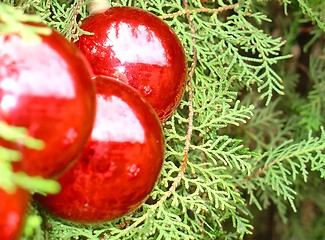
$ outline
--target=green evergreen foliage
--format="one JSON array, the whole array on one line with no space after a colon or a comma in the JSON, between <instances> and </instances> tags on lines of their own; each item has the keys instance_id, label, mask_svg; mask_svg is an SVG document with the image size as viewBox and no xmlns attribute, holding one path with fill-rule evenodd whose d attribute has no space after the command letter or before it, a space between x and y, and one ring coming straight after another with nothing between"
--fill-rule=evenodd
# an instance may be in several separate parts
<instances>
[{"instance_id":1,"label":"green evergreen foliage","mask_svg":"<svg viewBox=\"0 0 325 240\"><path fill-rule=\"evenodd\" d=\"M99 225L83 225L65 222L49 215L34 204L27 222L24 239L215 239L241 239L251 234L257 239L268 239L268 232L263 231L263 226L273 231L273 239L324 239L323 232L325 220L325 190L324 186L325 170L325 49L324 42L325 20L325 1L289 0L268 1L198 0L169 1L157 0L117 0L111 2L112 6L135 6L150 11L165 20L174 30L184 45L188 61L189 71L187 90L177 112L163 125L166 142L166 159L160 179L147 202L137 211L118 220ZM82 34L87 34L79 28L78 22L89 15L87 8L88 1L32 0L23 1L1 0L29 14L36 14L40 20L59 31L69 40L75 40ZM32 191L52 192L57 190L55 181L31 178L25 175L13 178L5 177L19 175L12 172L10 162L18 160L20 153L0 147L0 187L8 190L16 183ZM24 138L30 147L41 147L41 142L26 137L24 130L0 123L0 137L13 141ZM17 31L15 25L6 25L4 5L0 5L0 34ZM21 24L28 16L19 14L11 14L13 10L9 8L8 17ZM24 36L33 36L43 29L20 28ZM265 226L265 218L271 219L275 226Z\"/></svg>"},{"instance_id":2,"label":"green evergreen foliage","mask_svg":"<svg viewBox=\"0 0 325 240\"><path fill-rule=\"evenodd\" d=\"M13 172L11 163L19 160L21 157L20 151L12 150L0 146L0 154L1 158L0 171L1 172L0 179L0 184L1 188L8 192L12 192L15 191L16 186L19 186L34 192L40 192L55 193L59 191L59 184L52 180L46 180L39 177L31 177L26 174L22 172ZM30 148L38 150L43 148L44 144L42 141L31 138L27 136L24 128L10 126L5 123L0 121L0 137L10 142L19 142L23 145Z\"/></svg>"}]
</instances>

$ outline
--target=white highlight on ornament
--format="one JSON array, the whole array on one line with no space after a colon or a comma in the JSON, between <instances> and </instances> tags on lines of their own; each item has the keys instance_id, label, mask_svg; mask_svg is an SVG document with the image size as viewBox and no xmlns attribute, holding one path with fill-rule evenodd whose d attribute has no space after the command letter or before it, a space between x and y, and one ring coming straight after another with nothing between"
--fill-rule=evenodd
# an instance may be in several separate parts
<instances>
[{"instance_id":1,"label":"white highlight on ornament","mask_svg":"<svg viewBox=\"0 0 325 240\"><path fill-rule=\"evenodd\" d=\"M12 95L6 94L8 95L3 96L2 101L1 99L0 107L1 107L0 111L6 112L10 112L10 111L13 107L14 109L17 104L17 97Z\"/></svg>"},{"instance_id":2,"label":"white highlight on ornament","mask_svg":"<svg viewBox=\"0 0 325 240\"><path fill-rule=\"evenodd\" d=\"M113 96L106 98L100 95L97 98L97 110L95 122L94 127L92 133L92 139L99 141L123 142L140 143L144 143L145 139L145 133L138 118L128 104L118 97Z\"/></svg>"},{"instance_id":3,"label":"white highlight on ornament","mask_svg":"<svg viewBox=\"0 0 325 240\"><path fill-rule=\"evenodd\" d=\"M121 64L130 63L139 63L163 66L167 65L167 60L166 53L158 36L156 36L155 32L149 29L145 25L140 25L135 28L124 22L120 22L117 26L114 22L111 27L107 31L107 36L106 40L103 45L105 47L111 47L116 56L115 57L121 61Z\"/></svg>"}]
</instances>

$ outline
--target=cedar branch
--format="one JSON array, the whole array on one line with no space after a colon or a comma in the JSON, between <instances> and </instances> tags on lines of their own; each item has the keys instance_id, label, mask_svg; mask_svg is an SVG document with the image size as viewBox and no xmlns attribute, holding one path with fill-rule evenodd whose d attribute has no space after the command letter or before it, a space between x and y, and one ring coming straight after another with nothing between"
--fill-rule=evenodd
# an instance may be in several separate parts
<instances>
[{"instance_id":1,"label":"cedar branch","mask_svg":"<svg viewBox=\"0 0 325 240\"><path fill-rule=\"evenodd\" d=\"M289 159L300 155L304 153L301 151L297 152L296 152L289 155L278 158L271 162L267 165L259 169L259 170L252 174L247 177L240 182L240 184L243 184L247 182L256 177L257 177L262 174L274 165L287 159ZM319 151L323 149L323 146L319 146L315 148L314 147L311 151L310 149L309 152L314 151ZM236 182L235 187L238 187L239 185L239 183L237 183Z\"/></svg>"},{"instance_id":2,"label":"cedar branch","mask_svg":"<svg viewBox=\"0 0 325 240\"><path fill-rule=\"evenodd\" d=\"M190 10L188 7L183 10L181 10L177 12L169 14L161 15L160 18L163 19L173 18L176 17L186 14L188 20L188 16L195 13L209 13L214 14L212 13L217 13L233 9L239 6L237 2L236 4L228 5L229 6L220 7L215 9L207 8L201 8Z\"/></svg>"},{"instance_id":3,"label":"cedar branch","mask_svg":"<svg viewBox=\"0 0 325 240\"><path fill-rule=\"evenodd\" d=\"M194 92L192 84L194 75L194 72L197 65L197 52L195 48L193 50L193 62L192 62L188 77L188 85L189 91L188 89L189 98L188 102L189 106L188 105L189 110L188 123L188 128L185 140L185 145L184 149L183 162L178 174L169 190L153 207L153 209L155 209L159 206L175 191L185 172L186 167L188 162L188 156L190 147L190 143L193 130L193 119L194 115L193 102L193 92ZM193 21L190 20L190 13L188 12L187 11L186 16L189 24L190 30L193 35L196 35L195 27ZM187 0L183 0L183 2L185 10L188 10L188 4ZM192 38L194 45L196 44L196 39Z\"/></svg>"},{"instance_id":4,"label":"cedar branch","mask_svg":"<svg viewBox=\"0 0 325 240\"><path fill-rule=\"evenodd\" d=\"M184 149L183 162L181 166L178 174L169 190L149 209L153 212L167 200L175 191L183 176L188 162L188 156L190 148L190 143L193 130L193 120L194 116L193 101L193 92L194 92L192 83L196 66L197 66L197 52L195 48L193 50L193 59L190 70L188 76L188 92L189 96L188 105L189 103L188 129L187 131ZM136 227L142 223L149 215L149 211L133 222L129 229L130 230ZM187 13L187 18L191 32L194 36L196 33L194 23L190 19L190 13ZM187 0L183 0L184 8L188 10L188 4ZM192 39L195 45L197 40L194 38Z\"/></svg>"}]
</instances>

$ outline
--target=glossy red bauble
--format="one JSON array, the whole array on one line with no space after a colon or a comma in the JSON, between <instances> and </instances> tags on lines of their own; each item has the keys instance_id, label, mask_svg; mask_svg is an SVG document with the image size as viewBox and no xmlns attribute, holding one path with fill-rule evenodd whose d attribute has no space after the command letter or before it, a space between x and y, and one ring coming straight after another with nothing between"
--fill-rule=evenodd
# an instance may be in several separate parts
<instances>
[{"instance_id":1,"label":"glossy red bauble","mask_svg":"<svg viewBox=\"0 0 325 240\"><path fill-rule=\"evenodd\" d=\"M21 235L24 222L30 198L30 193L27 191L20 188L17 188L15 192L11 194L4 191L4 190L0 189L0 240L16 240L20 239L20 235Z\"/></svg>"},{"instance_id":2,"label":"glossy red bauble","mask_svg":"<svg viewBox=\"0 0 325 240\"><path fill-rule=\"evenodd\" d=\"M162 129L158 118L151 106L133 89L120 81L110 78L98 76L96 80L97 92L97 110L95 122L91 137L83 152L81 157L76 164L58 179L62 189L60 193L55 195L41 196L36 197L43 207L53 214L64 219L84 223L99 223L118 218L137 209L146 199L152 190L160 174L164 158L164 141Z\"/></svg>"},{"instance_id":3,"label":"glossy red bauble","mask_svg":"<svg viewBox=\"0 0 325 240\"><path fill-rule=\"evenodd\" d=\"M27 42L17 35L0 35L0 121L5 121L10 125L23 127L27 129L28 135L37 139L43 140L46 146L43 150L39 151L28 149L19 142L12 144L0 139L0 145L20 151L22 155L22 160L14 164L15 170L21 170L31 175L41 175L45 177L51 177L59 173L70 164L77 156L86 142L92 130L95 112L95 87L91 77L91 68L78 48L54 31L49 35L41 36L41 42Z\"/></svg>"},{"instance_id":4,"label":"glossy red bauble","mask_svg":"<svg viewBox=\"0 0 325 240\"><path fill-rule=\"evenodd\" d=\"M110 76L116 77L135 88L138 92L144 96L153 107L161 120L164 121L170 117L179 104L183 94L185 87L187 71L185 54L182 46L178 38L168 25L156 16L141 9L129 7L113 7L104 12L94 14L85 19L80 27L87 31L94 33L93 35L82 35L76 44L86 56L90 63L95 74Z\"/></svg>"}]
</instances>

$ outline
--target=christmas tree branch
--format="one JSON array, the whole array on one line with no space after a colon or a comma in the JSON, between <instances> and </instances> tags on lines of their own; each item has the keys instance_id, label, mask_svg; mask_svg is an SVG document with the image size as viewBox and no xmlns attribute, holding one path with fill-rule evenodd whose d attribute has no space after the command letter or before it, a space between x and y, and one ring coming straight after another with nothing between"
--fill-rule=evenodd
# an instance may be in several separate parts
<instances>
[{"instance_id":1,"label":"christmas tree branch","mask_svg":"<svg viewBox=\"0 0 325 240\"><path fill-rule=\"evenodd\" d=\"M193 50L193 57L191 66L188 77L188 106L189 110L188 119L188 128L187 133L185 139L185 144L183 157L183 161L178 174L168 191L159 199L159 201L150 207L150 210L136 220L133 224L129 226L129 230L131 230L138 226L147 218L158 208L174 193L182 178L185 172L186 167L188 162L191 138L193 130L193 120L194 116L193 101L193 94L194 90L192 85L195 69L197 65L197 53L195 47ZM186 14L191 33L195 36L196 33L194 23L190 19L190 13L187 12ZM188 4L187 0L183 0L184 8L188 11ZM117 239L121 236L123 236L122 231L121 234L116 235ZM194 37L193 39L194 44L196 44L196 40Z\"/></svg>"},{"instance_id":2,"label":"christmas tree branch","mask_svg":"<svg viewBox=\"0 0 325 240\"><path fill-rule=\"evenodd\" d=\"M272 149L261 156L258 161L263 158L267 158L265 163L270 162L252 174L245 178L239 183L234 184L237 188L240 184L244 184L253 179L268 171L275 165L279 164L284 161L288 161L291 166L293 174L293 178L295 178L296 171L295 166L298 164L292 159L297 159L301 164L297 166L304 166L299 168L303 171L304 167L305 168L305 162L311 162L311 166L316 166L319 162L321 163L324 156L323 152L325 147L323 139L325 138L325 133L323 128L321 128L321 137L312 137L310 134L307 139L297 143L293 143L293 140L289 140L274 149ZM317 170L323 173L322 167L315 168L311 170ZM307 175L303 172L302 173L306 182ZM313 158L311 154L316 154ZM283 165L281 163L281 168ZM318 165L321 166L321 164Z\"/></svg>"},{"instance_id":3,"label":"christmas tree branch","mask_svg":"<svg viewBox=\"0 0 325 240\"><path fill-rule=\"evenodd\" d=\"M75 23L77 18L80 13L81 5L82 4L84 3L84 0L78 0L76 4L76 5L73 6L72 18L71 16L70 21L70 23L68 29L67 27L67 31L65 35L68 35L70 33L74 33L75 30L74 29Z\"/></svg>"},{"instance_id":4,"label":"christmas tree branch","mask_svg":"<svg viewBox=\"0 0 325 240\"><path fill-rule=\"evenodd\" d=\"M30 148L36 149L40 150L44 148L44 142L40 140L34 139L27 135L27 132L25 128L19 127L13 127L8 125L7 123L0 121L0 137L6 140L13 142L19 142Z\"/></svg>"},{"instance_id":5,"label":"christmas tree branch","mask_svg":"<svg viewBox=\"0 0 325 240\"><path fill-rule=\"evenodd\" d=\"M165 19L177 17L182 15L186 14L187 18L188 18L189 15L196 13L217 13L225 11L234 9L240 5L238 3L230 5L221 7L215 9L207 8L201 8L190 10L188 7L183 10L181 10L177 12L169 14L165 14L159 17L162 19ZM184 5L185 7L185 4Z\"/></svg>"},{"instance_id":6,"label":"christmas tree branch","mask_svg":"<svg viewBox=\"0 0 325 240\"><path fill-rule=\"evenodd\" d=\"M188 128L187 133L185 139L185 145L184 149L183 162L180 169L179 173L169 190L154 206L158 206L153 208L156 208L162 204L176 189L183 176L184 173L188 162L188 157L190 146L191 138L193 130L193 120L194 116L193 101L193 94L194 90L192 85L193 83L194 72L197 64L197 53L195 48L193 48L193 57L191 67L189 72L188 81L188 93L189 97L188 102L189 113L188 120ZM196 34L194 23L191 21L189 12L186 13L186 14L191 33L192 33L194 37ZM185 10L188 10L188 4L187 0L183 0L183 2ZM196 44L196 40L197 39L193 38L193 43Z\"/></svg>"},{"instance_id":7,"label":"christmas tree branch","mask_svg":"<svg viewBox=\"0 0 325 240\"><path fill-rule=\"evenodd\" d=\"M6 4L0 3L0 33L5 34L15 33L21 36L26 42L30 42L34 43L42 40L39 35L48 35L51 33L51 29L45 26L26 24L28 22L39 23L41 19L38 15L27 15L22 11L14 8Z\"/></svg>"},{"instance_id":8,"label":"christmas tree branch","mask_svg":"<svg viewBox=\"0 0 325 240\"><path fill-rule=\"evenodd\" d=\"M28 190L33 191L52 193L56 193L60 190L60 186L56 181L35 176L30 176L22 172L13 172L12 162L16 161L20 161L22 156L20 152L16 150L4 148L5 147L0 146L0 190L3 189L6 191L11 192L15 190L17 185L21 187ZM8 142L12 142L19 143L25 147L37 150L42 150L45 146L43 141L29 137L27 131L25 128L13 126L8 125L6 122L0 121L0 138Z\"/></svg>"},{"instance_id":9,"label":"christmas tree branch","mask_svg":"<svg viewBox=\"0 0 325 240\"><path fill-rule=\"evenodd\" d=\"M85 0L78 0L71 6L71 10L69 10L69 16L67 19L68 23L68 27L66 29L65 27L63 31L60 32L69 40L75 38L73 37L80 34L78 32L81 30L77 22L77 18L81 13L82 9L81 6L85 5Z\"/></svg>"}]
</instances>

